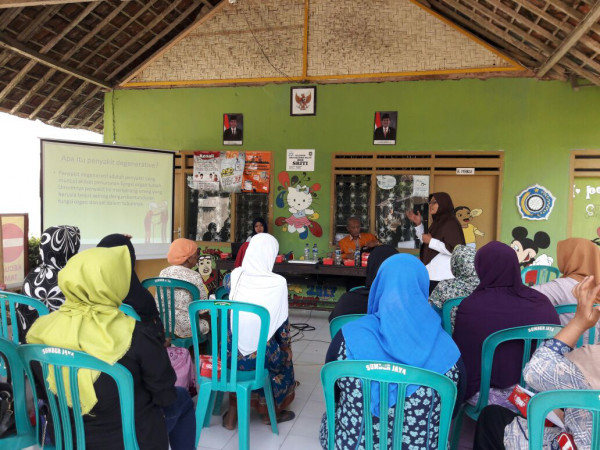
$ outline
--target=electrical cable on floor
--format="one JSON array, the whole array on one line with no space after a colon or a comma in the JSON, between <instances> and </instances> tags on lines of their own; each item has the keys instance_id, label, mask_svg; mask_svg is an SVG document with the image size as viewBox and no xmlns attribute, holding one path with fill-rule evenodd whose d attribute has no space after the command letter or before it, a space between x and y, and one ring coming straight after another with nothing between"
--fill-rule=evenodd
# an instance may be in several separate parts
<instances>
[{"instance_id":1,"label":"electrical cable on floor","mask_svg":"<svg viewBox=\"0 0 600 450\"><path fill-rule=\"evenodd\" d=\"M313 326L306 323L311 319L313 310L310 310L307 322L302 322L294 323L290 324L290 329L294 329L299 330L290 336L292 343L297 342L304 339L304 331L314 331L317 329ZM300 339L293 339L298 336L299 336L300 334Z\"/></svg>"}]
</instances>

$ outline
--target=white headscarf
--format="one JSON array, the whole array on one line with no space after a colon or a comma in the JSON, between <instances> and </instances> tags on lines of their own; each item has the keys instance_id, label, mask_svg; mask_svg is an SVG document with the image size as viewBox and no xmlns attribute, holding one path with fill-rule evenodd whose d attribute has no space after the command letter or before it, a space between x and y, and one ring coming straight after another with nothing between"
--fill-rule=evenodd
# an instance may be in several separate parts
<instances>
[{"instance_id":1,"label":"white headscarf","mask_svg":"<svg viewBox=\"0 0 600 450\"><path fill-rule=\"evenodd\" d=\"M266 233L261 233L256 235L251 239L243 260L242 266L235 269L231 274L231 285L230 300L251 303L265 307L270 312L270 324L268 338L270 339L281 325L288 319L288 292L286 279L272 271L279 248L277 240L271 235ZM260 326L260 321L257 315L247 313L240 313L239 330L239 350L244 357L257 350Z\"/></svg>"}]
</instances>

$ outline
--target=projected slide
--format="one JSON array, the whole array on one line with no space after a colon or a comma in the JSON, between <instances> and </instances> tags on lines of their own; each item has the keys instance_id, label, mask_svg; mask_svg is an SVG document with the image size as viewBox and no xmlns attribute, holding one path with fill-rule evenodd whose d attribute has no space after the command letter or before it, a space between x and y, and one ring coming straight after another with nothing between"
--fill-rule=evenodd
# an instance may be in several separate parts
<instances>
[{"instance_id":1,"label":"projected slide","mask_svg":"<svg viewBox=\"0 0 600 450\"><path fill-rule=\"evenodd\" d=\"M74 225L80 228L82 249L95 246L103 236L113 233L131 234L138 258L165 258L172 237L173 185L173 166L174 156L171 152L49 140L42 140L42 220L43 228L55 225Z\"/></svg>"}]
</instances>

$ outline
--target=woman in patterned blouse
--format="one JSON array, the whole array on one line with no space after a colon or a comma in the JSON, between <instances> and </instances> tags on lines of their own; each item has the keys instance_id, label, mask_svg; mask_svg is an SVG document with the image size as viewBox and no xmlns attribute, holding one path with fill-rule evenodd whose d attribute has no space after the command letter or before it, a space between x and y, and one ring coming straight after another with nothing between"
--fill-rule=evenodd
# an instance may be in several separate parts
<instances>
[{"instance_id":1,"label":"woman in patterned blouse","mask_svg":"<svg viewBox=\"0 0 600 450\"><path fill-rule=\"evenodd\" d=\"M429 282L428 272L423 264L412 255L398 254L389 258L381 265L370 291L367 315L342 327L332 341L325 361L340 360L373 360L405 364L430 370L448 376L455 384L459 384L462 363L459 351L449 335L442 329L440 317L428 304ZM433 389L419 386L408 386L404 400L404 416L402 448L407 450L438 449L440 405L439 396ZM363 397L360 381L353 378L343 378L337 381L339 396L336 400L335 431L336 449L365 449L364 428L362 424L363 412ZM374 385L372 394L371 409L375 433L374 440L377 449L379 438L379 394ZM388 442L378 448L391 448L394 422L394 406L398 402L397 393L391 392L389 403ZM323 448L327 450L327 420L325 414L321 421L320 441Z\"/></svg>"}]
</instances>

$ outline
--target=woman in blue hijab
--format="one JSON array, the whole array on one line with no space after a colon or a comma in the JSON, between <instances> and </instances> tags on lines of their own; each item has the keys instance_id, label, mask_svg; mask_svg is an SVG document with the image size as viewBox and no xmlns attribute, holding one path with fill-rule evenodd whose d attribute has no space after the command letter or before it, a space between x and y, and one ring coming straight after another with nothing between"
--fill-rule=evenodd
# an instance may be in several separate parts
<instances>
[{"instance_id":1,"label":"woman in blue hijab","mask_svg":"<svg viewBox=\"0 0 600 450\"><path fill-rule=\"evenodd\" d=\"M398 254L387 259L381 266L371 287L367 315L344 326L333 339L327 354L326 362L337 360L373 360L404 364L426 369L443 374L458 385L462 364L458 348L442 327L440 317L428 304L429 276L425 267L414 255ZM432 449L437 447L440 406L439 396L432 389L416 386L409 386L406 391L404 422L403 449ZM336 411L336 448L364 448L365 440L362 423L363 411L362 389L358 380L351 378L342 378L336 383L339 390ZM375 429L379 432L379 387L373 384L371 396L371 410ZM327 449L327 424L325 414L321 422L320 439L323 448ZM389 412L389 443L379 448L391 448L394 410ZM397 402L397 393L391 388L389 403L391 409Z\"/></svg>"}]
</instances>

